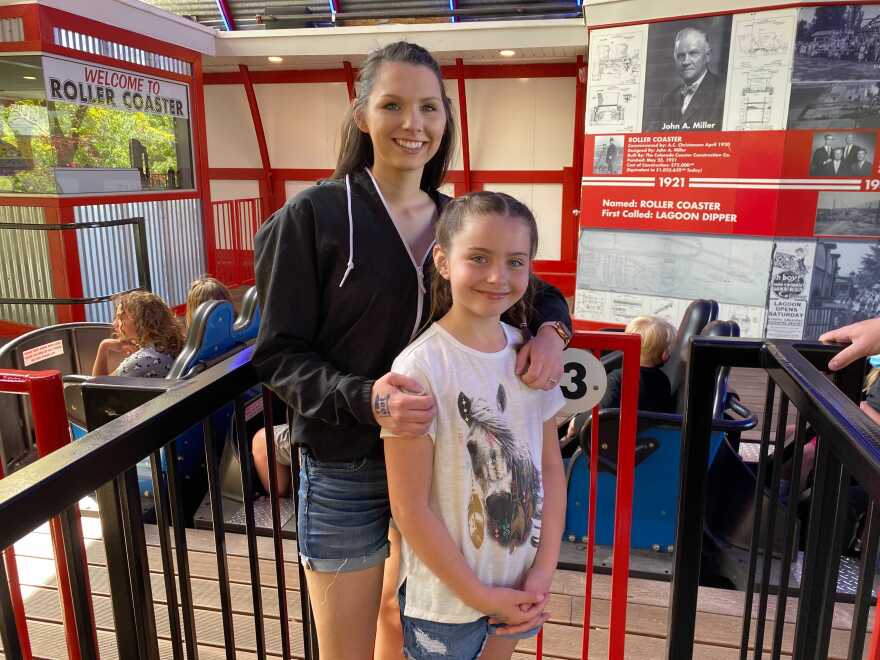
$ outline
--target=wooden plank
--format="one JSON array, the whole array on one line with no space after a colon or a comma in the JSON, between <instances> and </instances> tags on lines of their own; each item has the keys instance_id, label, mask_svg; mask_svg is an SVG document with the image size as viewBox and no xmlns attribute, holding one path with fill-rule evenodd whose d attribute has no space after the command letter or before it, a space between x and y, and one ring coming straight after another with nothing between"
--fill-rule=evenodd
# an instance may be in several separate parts
<instances>
[{"instance_id":1,"label":"wooden plank","mask_svg":"<svg viewBox=\"0 0 880 660\"><path fill-rule=\"evenodd\" d=\"M704 587L699 587L697 611L741 617L743 611L745 594L739 591ZM630 578L628 589L628 601L634 603L664 607L668 607L671 585L667 582ZM578 611L582 612L582 602L585 586L585 575L579 572L565 571L557 571L551 586L551 592L570 595L582 599ZM846 603L836 603L832 626L847 631L851 629L854 605ZM610 600L610 575L595 574L593 581L593 599ZM793 623L795 619L796 607L796 599L789 599L786 615L786 621ZM773 618L775 614L775 598L771 597L768 602L768 617ZM873 607L869 616L869 631L873 624ZM752 617L757 615L757 602L753 602Z\"/></svg>"},{"instance_id":2,"label":"wooden plank","mask_svg":"<svg viewBox=\"0 0 880 660\"><path fill-rule=\"evenodd\" d=\"M39 657L65 657L60 612L49 536L44 528L23 539L16 547L30 626L34 626ZM207 650L199 657L214 658L222 650L223 638L213 534L205 530L187 530L188 547L198 643ZM664 658L669 583L634 579L630 580L627 625L627 658ZM737 658L743 594L735 591L701 588L698 603L695 657L710 659ZM549 658L580 658L585 576L580 572L557 571L551 586L550 621L545 627L545 656ZM249 658L255 649L255 639L249 563L245 536L230 533L227 538L230 589L238 657ZM116 656L107 572L99 520L84 518L91 584L103 658ZM271 539L264 539L259 548L266 642L270 656L280 654L280 627L278 619L278 601ZM146 526L148 557L162 657L170 657L168 614L158 542L159 530L154 526ZM594 580L590 657L607 657L610 575L595 575ZM295 541L284 545L288 608L292 643L298 658L302 651ZM844 658L853 606L839 603L835 611L830 658ZM790 651L793 633L794 603L788 603L783 651ZM522 640L515 657L521 660L534 656L535 640ZM771 618L775 607L772 598L769 609Z\"/></svg>"},{"instance_id":3,"label":"wooden plank","mask_svg":"<svg viewBox=\"0 0 880 660\"><path fill-rule=\"evenodd\" d=\"M28 628L35 660L57 660L68 657L62 625L57 623L49 623L38 621L28 621ZM115 637L112 633L104 631L98 631L98 641L101 660L119 660ZM198 645L199 660L226 660L225 651L221 648ZM159 644L160 658L172 658L172 650L170 642L160 639ZM239 650L236 654L237 660L257 660L257 655ZM300 648L297 658L304 658L304 654ZM0 657L5 657L4 653L0 652ZM273 655L270 657L280 657L280 655Z\"/></svg>"}]
</instances>

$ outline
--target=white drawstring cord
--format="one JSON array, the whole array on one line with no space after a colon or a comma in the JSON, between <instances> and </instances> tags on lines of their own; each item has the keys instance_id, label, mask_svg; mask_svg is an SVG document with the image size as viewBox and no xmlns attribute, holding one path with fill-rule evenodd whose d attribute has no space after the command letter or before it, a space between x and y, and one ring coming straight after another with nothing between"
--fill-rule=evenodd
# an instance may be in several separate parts
<instances>
[{"instance_id":1,"label":"white drawstring cord","mask_svg":"<svg viewBox=\"0 0 880 660\"><path fill-rule=\"evenodd\" d=\"M349 227L349 258L345 272L339 286L340 289L344 284L349 274L354 268L354 264L353 257L354 253L353 232L353 221L351 197L350 175L346 175L345 179L346 185L347 210Z\"/></svg>"}]
</instances>

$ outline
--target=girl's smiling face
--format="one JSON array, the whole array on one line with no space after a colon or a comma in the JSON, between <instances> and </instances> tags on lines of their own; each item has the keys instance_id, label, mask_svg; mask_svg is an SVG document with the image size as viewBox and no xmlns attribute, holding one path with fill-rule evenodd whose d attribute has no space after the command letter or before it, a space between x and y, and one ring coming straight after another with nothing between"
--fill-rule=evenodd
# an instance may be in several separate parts
<instances>
[{"instance_id":1,"label":"girl's smiling face","mask_svg":"<svg viewBox=\"0 0 880 660\"><path fill-rule=\"evenodd\" d=\"M488 214L466 220L459 231L452 238L448 253L439 246L435 246L435 261L439 274L449 281L452 295L453 307L476 317L490 318L498 317L515 304L524 294L529 282L531 250L531 236L527 224L520 218L496 214Z\"/></svg>"},{"instance_id":2,"label":"girl's smiling face","mask_svg":"<svg viewBox=\"0 0 880 660\"><path fill-rule=\"evenodd\" d=\"M447 119L442 98L441 84L434 72L425 66L396 62L387 62L382 64L376 76L370 95L364 108L354 114L359 130L369 134L373 145L374 167L401 170L422 169L438 151L443 137Z\"/></svg>"}]
</instances>

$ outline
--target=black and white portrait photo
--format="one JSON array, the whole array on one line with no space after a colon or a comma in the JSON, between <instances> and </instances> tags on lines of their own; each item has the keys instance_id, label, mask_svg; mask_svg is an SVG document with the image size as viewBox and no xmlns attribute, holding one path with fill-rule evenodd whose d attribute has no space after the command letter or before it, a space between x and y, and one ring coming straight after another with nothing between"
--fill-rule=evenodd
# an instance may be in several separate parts
<instances>
[{"instance_id":1,"label":"black and white portrait photo","mask_svg":"<svg viewBox=\"0 0 880 660\"><path fill-rule=\"evenodd\" d=\"M851 132L833 131L818 131L813 134L813 140L809 171L810 176L835 177L867 177L872 174L876 136L876 131L855 131Z\"/></svg>"},{"instance_id":2,"label":"black and white portrait photo","mask_svg":"<svg viewBox=\"0 0 880 660\"><path fill-rule=\"evenodd\" d=\"M596 136L594 145L593 164L593 174L606 174L617 175L622 173L623 167L623 155L624 135L613 135L611 136Z\"/></svg>"},{"instance_id":3,"label":"black and white portrait photo","mask_svg":"<svg viewBox=\"0 0 880 660\"><path fill-rule=\"evenodd\" d=\"M717 131L722 129L731 24L731 16L716 17L651 24L649 28L643 130L647 132L686 131Z\"/></svg>"}]
</instances>

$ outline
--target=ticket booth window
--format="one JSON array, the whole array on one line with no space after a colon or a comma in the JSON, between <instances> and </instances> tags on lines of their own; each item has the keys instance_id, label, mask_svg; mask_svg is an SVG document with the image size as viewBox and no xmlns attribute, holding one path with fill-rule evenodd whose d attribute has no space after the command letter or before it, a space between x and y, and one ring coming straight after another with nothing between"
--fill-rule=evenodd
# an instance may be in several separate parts
<instances>
[{"instance_id":1,"label":"ticket booth window","mask_svg":"<svg viewBox=\"0 0 880 660\"><path fill-rule=\"evenodd\" d=\"M0 193L47 194L96 194L194 189L194 183L188 85L181 83L66 58L47 56L0 56Z\"/></svg>"}]
</instances>

